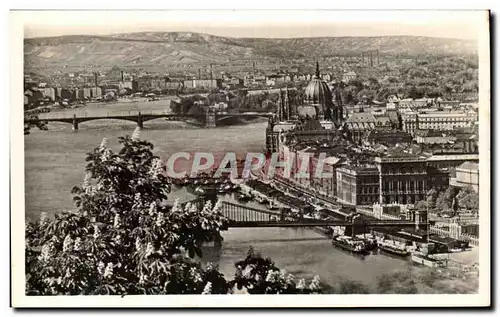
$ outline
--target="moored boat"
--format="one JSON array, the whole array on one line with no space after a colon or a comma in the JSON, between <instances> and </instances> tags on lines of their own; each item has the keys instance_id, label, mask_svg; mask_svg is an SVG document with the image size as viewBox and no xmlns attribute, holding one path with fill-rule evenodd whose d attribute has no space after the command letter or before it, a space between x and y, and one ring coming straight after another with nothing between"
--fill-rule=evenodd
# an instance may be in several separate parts
<instances>
[{"instance_id":1,"label":"moored boat","mask_svg":"<svg viewBox=\"0 0 500 317\"><path fill-rule=\"evenodd\" d=\"M377 241L375 237L373 235L369 234L361 234L363 235L358 235L357 238L362 240L363 241L364 241L366 248L367 251L371 251L375 249L377 246Z\"/></svg>"},{"instance_id":2,"label":"moored boat","mask_svg":"<svg viewBox=\"0 0 500 317\"><path fill-rule=\"evenodd\" d=\"M446 262L443 260L437 259L429 255L416 251L411 253L411 258L412 262L430 267L442 267L446 266Z\"/></svg>"},{"instance_id":3,"label":"moored boat","mask_svg":"<svg viewBox=\"0 0 500 317\"><path fill-rule=\"evenodd\" d=\"M337 236L332 239L332 244L335 246L347 251L360 254L365 254L369 252L367 252L365 243L361 240L352 238L347 236Z\"/></svg>"},{"instance_id":4,"label":"moored boat","mask_svg":"<svg viewBox=\"0 0 500 317\"><path fill-rule=\"evenodd\" d=\"M391 254L404 257L410 255L410 252L405 249L407 248L403 248L395 244L393 245L385 243L380 243L379 245L378 243L378 248L383 251L388 253Z\"/></svg>"}]
</instances>

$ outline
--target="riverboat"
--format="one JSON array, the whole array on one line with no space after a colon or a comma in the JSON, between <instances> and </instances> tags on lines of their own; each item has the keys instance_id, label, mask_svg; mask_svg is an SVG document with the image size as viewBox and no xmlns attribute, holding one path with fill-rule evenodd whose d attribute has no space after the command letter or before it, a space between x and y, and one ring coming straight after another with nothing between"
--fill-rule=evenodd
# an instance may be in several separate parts
<instances>
[{"instance_id":1,"label":"riverboat","mask_svg":"<svg viewBox=\"0 0 500 317\"><path fill-rule=\"evenodd\" d=\"M375 249L376 249L378 244L376 239L373 235L369 234L365 234L361 235L358 235L357 238L361 240L365 243L366 249L367 251L371 251Z\"/></svg>"},{"instance_id":2,"label":"riverboat","mask_svg":"<svg viewBox=\"0 0 500 317\"><path fill-rule=\"evenodd\" d=\"M404 257L409 256L410 254L410 252L406 250L406 248L400 246L395 244L381 243L379 243L378 246L379 249L390 254L399 256Z\"/></svg>"},{"instance_id":3,"label":"riverboat","mask_svg":"<svg viewBox=\"0 0 500 317\"><path fill-rule=\"evenodd\" d=\"M353 253L362 254L366 254L367 252L365 244L362 240L356 239L346 236L337 236L332 239L332 243L333 245L342 249Z\"/></svg>"},{"instance_id":4,"label":"riverboat","mask_svg":"<svg viewBox=\"0 0 500 317\"><path fill-rule=\"evenodd\" d=\"M430 267L436 268L437 267L444 267L447 265L446 264L445 260L443 260L437 259L429 255L427 255L417 251L411 253L411 261L415 263Z\"/></svg>"}]
</instances>

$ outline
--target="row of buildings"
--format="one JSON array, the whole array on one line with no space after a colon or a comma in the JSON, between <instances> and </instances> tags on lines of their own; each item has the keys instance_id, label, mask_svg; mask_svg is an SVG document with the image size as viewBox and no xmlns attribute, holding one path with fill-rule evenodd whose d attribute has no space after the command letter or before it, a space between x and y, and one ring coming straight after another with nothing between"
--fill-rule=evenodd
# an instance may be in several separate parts
<instances>
[{"instance_id":1,"label":"row of buildings","mask_svg":"<svg viewBox=\"0 0 500 317\"><path fill-rule=\"evenodd\" d=\"M270 118L266 132L266 144L269 152L279 152L282 158L292 157L296 159L289 175L285 175L285 170L281 170L276 177L282 181L306 191L313 191L322 196L334 199L342 203L356 205L390 205L394 204L407 205L426 199L427 192L431 189L442 191L451 186L474 186L477 182L470 169L466 177L464 169L479 163L477 143L477 112L464 112L465 120L455 120L455 113L436 111L431 114L419 113L423 118L427 118L432 124L418 122L414 128L409 128L404 116L396 110L388 110L378 115L364 110L349 113L338 96L338 91L331 90L319 74L319 65L316 74L305 90L303 107L290 105L287 98L280 98L276 117ZM307 177L298 177L299 157L311 156ZM331 173L331 177L318 177L315 170L318 165L322 165L322 170ZM440 140L435 130L441 131L441 136L446 141ZM283 113L292 113L296 116L284 116Z\"/></svg>"},{"instance_id":2,"label":"row of buildings","mask_svg":"<svg viewBox=\"0 0 500 317\"><path fill-rule=\"evenodd\" d=\"M24 105L34 103L40 100L46 100L52 102L58 100L87 100L95 98L99 98L103 96L103 92L105 91L103 87L95 87L77 88L73 89L69 88L53 87L46 87L42 88L32 88L25 90L24 95Z\"/></svg>"}]
</instances>

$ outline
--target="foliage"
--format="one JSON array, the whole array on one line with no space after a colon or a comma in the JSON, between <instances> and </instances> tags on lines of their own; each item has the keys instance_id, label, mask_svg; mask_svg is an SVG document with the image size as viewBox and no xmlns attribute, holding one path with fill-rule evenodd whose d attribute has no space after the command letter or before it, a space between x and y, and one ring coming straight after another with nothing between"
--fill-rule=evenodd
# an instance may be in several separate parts
<instances>
[{"instance_id":1,"label":"foliage","mask_svg":"<svg viewBox=\"0 0 500 317\"><path fill-rule=\"evenodd\" d=\"M447 210L452 208L453 201L456 196L458 192L458 189L452 186L450 186L444 191L440 193L436 200L436 208L443 211Z\"/></svg>"},{"instance_id":2,"label":"foliage","mask_svg":"<svg viewBox=\"0 0 500 317\"><path fill-rule=\"evenodd\" d=\"M172 102L171 110L175 113L179 114L200 115L204 115L204 112L201 106L198 105L198 102L203 102L208 104L208 100L204 97L199 95L194 95L190 96L181 98L180 102Z\"/></svg>"},{"instance_id":3,"label":"foliage","mask_svg":"<svg viewBox=\"0 0 500 317\"><path fill-rule=\"evenodd\" d=\"M428 202L423 200L421 200L417 202L416 201L415 208L418 210L426 210L427 208Z\"/></svg>"},{"instance_id":4,"label":"foliage","mask_svg":"<svg viewBox=\"0 0 500 317\"><path fill-rule=\"evenodd\" d=\"M26 258L27 294L148 294L201 293L209 281L212 286L212 293L227 293L229 289L222 276L212 267L203 268L192 258L202 255L200 247L203 242L212 240L226 228L226 223L219 213L219 204L213 208L208 202L202 210L188 204L183 209L178 202L171 208L164 203L170 188L164 173L164 167L159 159L152 154L153 146L148 142L139 140L137 133L132 137L119 138L122 148L118 153L114 153L106 145L106 141L87 156L85 184L73 188L74 199L77 210L56 215L51 221L44 214L39 222L30 224L26 230L27 243Z\"/></svg>"},{"instance_id":5,"label":"foliage","mask_svg":"<svg viewBox=\"0 0 500 317\"><path fill-rule=\"evenodd\" d=\"M477 211L479 208L479 195L470 187L463 187L457 195L456 198L460 207L470 210Z\"/></svg>"},{"instance_id":6,"label":"foliage","mask_svg":"<svg viewBox=\"0 0 500 317\"><path fill-rule=\"evenodd\" d=\"M315 276L308 287L306 284L305 279L301 279L296 283L293 275L276 267L273 261L268 258L264 259L250 247L246 258L242 261L237 262L235 265L237 269L234 280L230 283L240 289L245 288L249 294L313 294L321 292L321 288L319 276Z\"/></svg>"},{"instance_id":7,"label":"foliage","mask_svg":"<svg viewBox=\"0 0 500 317\"><path fill-rule=\"evenodd\" d=\"M30 130L35 127L41 130L48 130L47 124L46 123L42 121L38 121L38 116L35 116L33 115L26 118L25 117L24 130L24 135L26 135L30 134ZM33 120L34 121L29 121L29 120Z\"/></svg>"}]
</instances>

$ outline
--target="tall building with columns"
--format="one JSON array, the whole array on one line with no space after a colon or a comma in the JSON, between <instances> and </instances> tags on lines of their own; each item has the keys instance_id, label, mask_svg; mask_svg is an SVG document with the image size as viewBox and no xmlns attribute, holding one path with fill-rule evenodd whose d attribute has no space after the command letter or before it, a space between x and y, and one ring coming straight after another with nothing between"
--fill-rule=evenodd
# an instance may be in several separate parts
<instances>
[{"instance_id":1,"label":"tall building with columns","mask_svg":"<svg viewBox=\"0 0 500 317\"><path fill-rule=\"evenodd\" d=\"M409 156L385 157L378 157L374 159L379 173L379 204L385 204L397 203L400 204L411 204L425 199L427 191L427 166L425 158L408 155Z\"/></svg>"}]
</instances>

